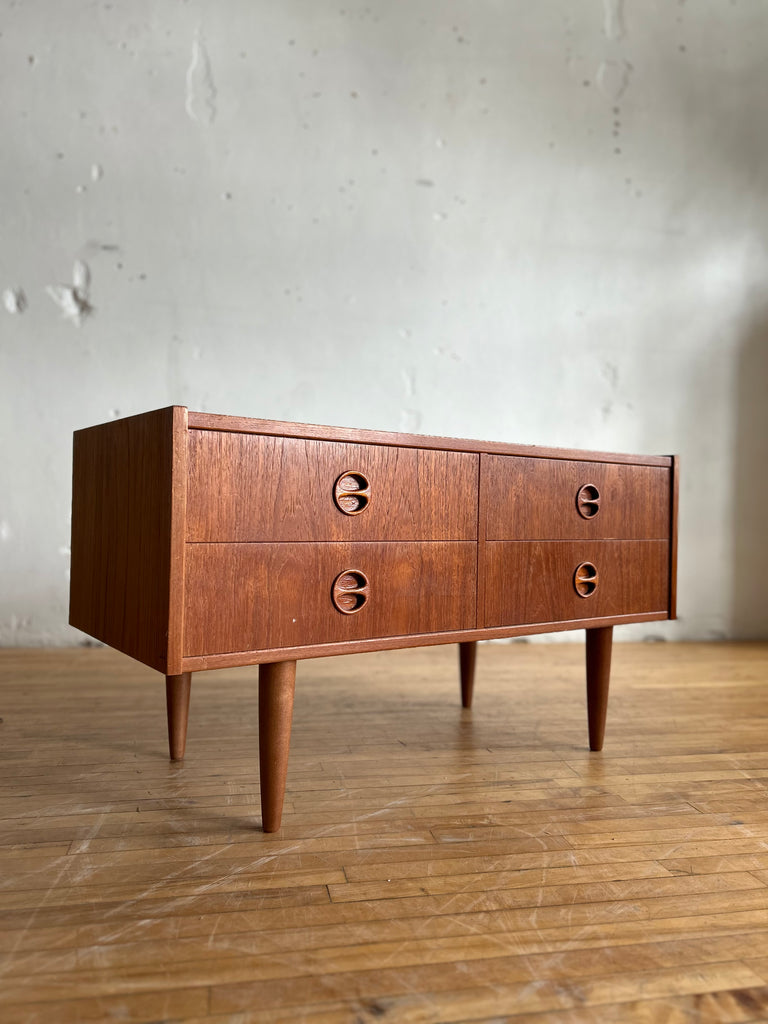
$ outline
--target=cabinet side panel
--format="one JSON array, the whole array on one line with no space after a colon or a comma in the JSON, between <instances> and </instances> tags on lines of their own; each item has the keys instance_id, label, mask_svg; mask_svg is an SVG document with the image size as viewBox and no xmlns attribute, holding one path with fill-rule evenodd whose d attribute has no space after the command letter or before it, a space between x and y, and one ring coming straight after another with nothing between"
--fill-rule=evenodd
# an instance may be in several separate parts
<instances>
[{"instance_id":1,"label":"cabinet side panel","mask_svg":"<svg viewBox=\"0 0 768 1024\"><path fill-rule=\"evenodd\" d=\"M171 491L170 558L169 581L168 657L165 672L170 675L177 675L182 673L185 584L185 579L187 481L188 431L188 415L186 407L173 407Z\"/></svg>"},{"instance_id":2,"label":"cabinet side panel","mask_svg":"<svg viewBox=\"0 0 768 1024\"><path fill-rule=\"evenodd\" d=\"M674 455L673 460L671 483L672 496L671 501L671 524L670 565L669 619L677 619L677 568L678 534L679 481L679 457Z\"/></svg>"},{"instance_id":3,"label":"cabinet side panel","mask_svg":"<svg viewBox=\"0 0 768 1024\"><path fill-rule=\"evenodd\" d=\"M171 556L173 440L173 407L75 432L73 455L72 561L70 593L70 624L115 648L160 671L167 671Z\"/></svg>"}]
</instances>

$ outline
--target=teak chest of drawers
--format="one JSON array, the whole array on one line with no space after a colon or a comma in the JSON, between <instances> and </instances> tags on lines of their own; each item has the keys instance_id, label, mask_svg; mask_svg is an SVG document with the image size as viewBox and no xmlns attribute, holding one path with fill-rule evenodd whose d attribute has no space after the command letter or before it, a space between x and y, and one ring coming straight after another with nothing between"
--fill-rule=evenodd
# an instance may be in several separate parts
<instances>
[{"instance_id":1,"label":"teak chest of drawers","mask_svg":"<svg viewBox=\"0 0 768 1024\"><path fill-rule=\"evenodd\" d=\"M296 424L195 413L176 406L76 431L74 440L70 624L165 674L171 758L184 757L191 674L199 670L259 664L259 726L262 817L266 832L279 828L284 794L297 659L326 655L459 642L463 704L470 707L477 640L576 628L587 630L587 686L590 747L601 749L607 702L613 624L674 618L678 473L677 458L615 455Z\"/></svg>"}]
</instances>

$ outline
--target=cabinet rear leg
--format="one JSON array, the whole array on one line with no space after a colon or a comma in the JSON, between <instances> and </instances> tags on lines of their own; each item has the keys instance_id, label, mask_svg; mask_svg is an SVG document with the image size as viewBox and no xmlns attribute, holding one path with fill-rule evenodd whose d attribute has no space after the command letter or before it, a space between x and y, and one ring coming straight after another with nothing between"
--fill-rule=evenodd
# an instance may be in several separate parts
<instances>
[{"instance_id":1,"label":"cabinet rear leg","mask_svg":"<svg viewBox=\"0 0 768 1024\"><path fill-rule=\"evenodd\" d=\"M587 708L588 714L589 743L591 751L600 751L603 746L609 689L613 627L605 627L586 629Z\"/></svg>"},{"instance_id":2,"label":"cabinet rear leg","mask_svg":"<svg viewBox=\"0 0 768 1024\"><path fill-rule=\"evenodd\" d=\"M259 665L259 749L262 819L264 831L270 833L280 829L286 781L295 686L296 661L280 662Z\"/></svg>"},{"instance_id":3,"label":"cabinet rear leg","mask_svg":"<svg viewBox=\"0 0 768 1024\"><path fill-rule=\"evenodd\" d=\"M472 705L475 671L477 642L459 642L460 681L461 685L462 706L469 709Z\"/></svg>"},{"instance_id":4,"label":"cabinet rear leg","mask_svg":"<svg viewBox=\"0 0 768 1024\"><path fill-rule=\"evenodd\" d=\"M170 758L175 761L182 760L184 756L187 732L191 685L191 672L178 675L166 675L166 699Z\"/></svg>"}]
</instances>

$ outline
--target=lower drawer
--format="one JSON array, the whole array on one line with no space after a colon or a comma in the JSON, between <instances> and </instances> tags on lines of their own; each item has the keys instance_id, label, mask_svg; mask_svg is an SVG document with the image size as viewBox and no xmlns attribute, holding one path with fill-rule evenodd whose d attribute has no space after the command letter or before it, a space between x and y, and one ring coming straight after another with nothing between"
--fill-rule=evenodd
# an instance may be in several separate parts
<instances>
[{"instance_id":1,"label":"lower drawer","mask_svg":"<svg viewBox=\"0 0 768 1024\"><path fill-rule=\"evenodd\" d=\"M667 541L621 541L533 542L489 542L485 544L484 573L485 611L483 625L487 627L552 622L667 611L669 598L669 546Z\"/></svg>"},{"instance_id":2,"label":"lower drawer","mask_svg":"<svg viewBox=\"0 0 768 1024\"><path fill-rule=\"evenodd\" d=\"M245 651L259 651L378 637L471 629L476 626L476 546L474 542L390 543L203 543L186 545L184 635L184 656L189 657Z\"/></svg>"}]
</instances>

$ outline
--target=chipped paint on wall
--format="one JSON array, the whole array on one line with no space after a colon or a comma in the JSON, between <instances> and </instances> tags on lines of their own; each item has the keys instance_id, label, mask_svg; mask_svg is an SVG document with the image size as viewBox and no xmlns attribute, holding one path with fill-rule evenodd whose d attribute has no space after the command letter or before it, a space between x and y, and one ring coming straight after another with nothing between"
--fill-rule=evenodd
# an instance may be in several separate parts
<instances>
[{"instance_id":1,"label":"chipped paint on wall","mask_svg":"<svg viewBox=\"0 0 768 1024\"><path fill-rule=\"evenodd\" d=\"M400 411L399 430L406 433L418 433L421 427L422 421L422 414L419 410L405 408Z\"/></svg>"},{"instance_id":2,"label":"chipped paint on wall","mask_svg":"<svg viewBox=\"0 0 768 1024\"><path fill-rule=\"evenodd\" d=\"M406 397L411 398L415 397L416 393L416 382L414 370L410 368L403 368L401 371L401 376L403 383Z\"/></svg>"},{"instance_id":3,"label":"chipped paint on wall","mask_svg":"<svg viewBox=\"0 0 768 1024\"><path fill-rule=\"evenodd\" d=\"M454 350L447 346L441 346L434 347L433 354L436 356L452 360L454 362L461 362L461 356Z\"/></svg>"},{"instance_id":4,"label":"chipped paint on wall","mask_svg":"<svg viewBox=\"0 0 768 1024\"><path fill-rule=\"evenodd\" d=\"M191 58L186 77L186 111L191 120L209 125L214 122L217 111L217 91L214 82L210 60L205 46L198 32L193 41Z\"/></svg>"},{"instance_id":5,"label":"chipped paint on wall","mask_svg":"<svg viewBox=\"0 0 768 1024\"><path fill-rule=\"evenodd\" d=\"M624 0L603 0L604 12L604 33L606 38L612 41L618 41L625 35L624 16Z\"/></svg>"},{"instance_id":6,"label":"chipped paint on wall","mask_svg":"<svg viewBox=\"0 0 768 1024\"><path fill-rule=\"evenodd\" d=\"M633 68L627 60L604 60L598 68L597 77L597 83L601 91L611 100L615 102L621 98L628 88Z\"/></svg>"},{"instance_id":7,"label":"chipped paint on wall","mask_svg":"<svg viewBox=\"0 0 768 1024\"><path fill-rule=\"evenodd\" d=\"M13 315L19 315L23 313L27 307L27 301L25 293L23 289L19 287L9 288L4 290L2 296L3 305L7 312Z\"/></svg>"},{"instance_id":8,"label":"chipped paint on wall","mask_svg":"<svg viewBox=\"0 0 768 1024\"><path fill-rule=\"evenodd\" d=\"M61 311L63 319L78 327L94 311L90 301L90 284L91 280L89 266L83 260L76 260L73 265L72 284L47 286L46 291L49 296Z\"/></svg>"},{"instance_id":9,"label":"chipped paint on wall","mask_svg":"<svg viewBox=\"0 0 768 1024\"><path fill-rule=\"evenodd\" d=\"M601 375L611 388L615 390L618 386L620 377L619 368L617 364L610 361L606 361L601 368Z\"/></svg>"}]
</instances>

